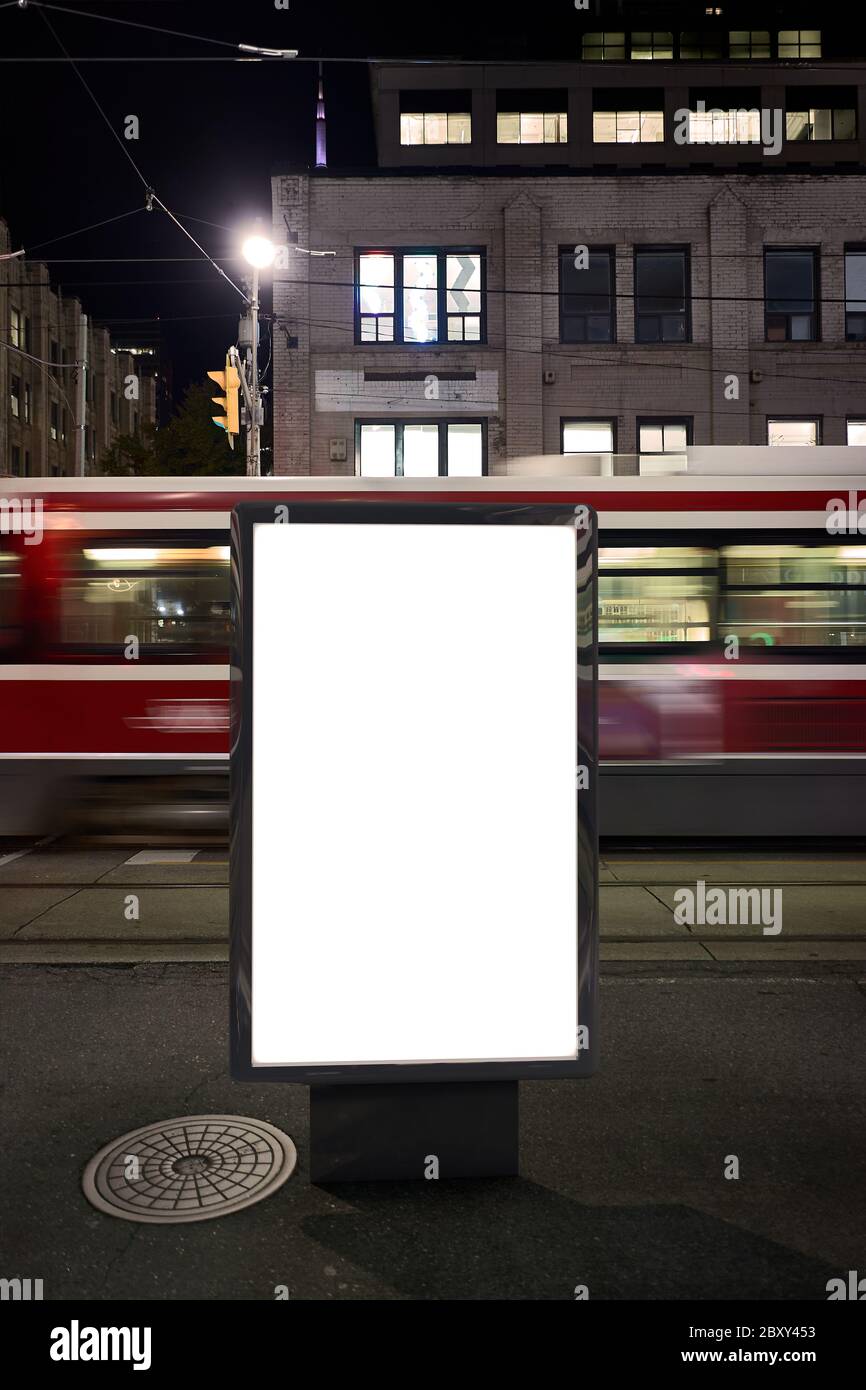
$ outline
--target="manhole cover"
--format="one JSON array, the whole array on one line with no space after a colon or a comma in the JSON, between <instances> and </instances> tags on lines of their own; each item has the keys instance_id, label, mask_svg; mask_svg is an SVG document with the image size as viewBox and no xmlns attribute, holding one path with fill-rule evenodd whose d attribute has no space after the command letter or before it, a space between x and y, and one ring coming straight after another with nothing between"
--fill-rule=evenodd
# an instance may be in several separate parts
<instances>
[{"instance_id":1,"label":"manhole cover","mask_svg":"<svg viewBox=\"0 0 866 1390\"><path fill-rule=\"evenodd\" d=\"M236 1116L208 1115L187 1117L143 1127L109 1143L87 1165L82 1180L83 1192L93 1206L112 1216L136 1222L165 1223L191 1222L222 1216L254 1204L278 1189L294 1171L298 1156L291 1138L267 1123Z\"/></svg>"}]
</instances>

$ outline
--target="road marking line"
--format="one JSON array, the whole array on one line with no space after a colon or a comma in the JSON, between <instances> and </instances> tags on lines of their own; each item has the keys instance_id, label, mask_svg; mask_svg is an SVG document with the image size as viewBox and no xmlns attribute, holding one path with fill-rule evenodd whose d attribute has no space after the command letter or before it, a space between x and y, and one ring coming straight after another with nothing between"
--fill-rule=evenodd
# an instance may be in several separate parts
<instances>
[{"instance_id":1,"label":"road marking line","mask_svg":"<svg viewBox=\"0 0 866 1390\"><path fill-rule=\"evenodd\" d=\"M135 854L124 862L124 866L184 864L191 862L199 851L195 849L191 850L177 850L163 849L161 850L142 850Z\"/></svg>"}]
</instances>

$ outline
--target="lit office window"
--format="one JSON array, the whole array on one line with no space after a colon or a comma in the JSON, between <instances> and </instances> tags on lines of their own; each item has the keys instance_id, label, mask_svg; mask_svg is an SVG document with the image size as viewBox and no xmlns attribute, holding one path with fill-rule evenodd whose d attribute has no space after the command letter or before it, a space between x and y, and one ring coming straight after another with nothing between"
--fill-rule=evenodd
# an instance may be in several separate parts
<instances>
[{"instance_id":1,"label":"lit office window","mask_svg":"<svg viewBox=\"0 0 866 1390\"><path fill-rule=\"evenodd\" d=\"M688 144L712 143L717 144L757 142L761 137L761 119L759 110L742 110L720 110L690 111L688 123Z\"/></svg>"},{"instance_id":2,"label":"lit office window","mask_svg":"<svg viewBox=\"0 0 866 1390\"><path fill-rule=\"evenodd\" d=\"M10 376L10 408L11 414L14 419L19 419L21 414L21 380L16 376Z\"/></svg>"},{"instance_id":3,"label":"lit office window","mask_svg":"<svg viewBox=\"0 0 866 1390\"><path fill-rule=\"evenodd\" d=\"M408 343L428 343L438 341L437 287L437 256L428 254L406 254L403 258L403 340Z\"/></svg>"},{"instance_id":4,"label":"lit office window","mask_svg":"<svg viewBox=\"0 0 866 1390\"><path fill-rule=\"evenodd\" d=\"M771 58L770 31L729 31L729 55L732 59L751 60Z\"/></svg>"},{"instance_id":5,"label":"lit office window","mask_svg":"<svg viewBox=\"0 0 866 1390\"><path fill-rule=\"evenodd\" d=\"M394 256L382 254L361 254L358 259L358 290L360 325L360 342L389 342L394 340Z\"/></svg>"},{"instance_id":6,"label":"lit office window","mask_svg":"<svg viewBox=\"0 0 866 1390\"><path fill-rule=\"evenodd\" d=\"M23 419L24 423L28 424L32 423L32 386L28 383L24 383L23 400Z\"/></svg>"},{"instance_id":7,"label":"lit office window","mask_svg":"<svg viewBox=\"0 0 866 1390\"><path fill-rule=\"evenodd\" d=\"M59 441L60 429L60 418L59 407L56 402L52 402L50 406L50 410L49 431L51 440L55 442Z\"/></svg>"},{"instance_id":8,"label":"lit office window","mask_svg":"<svg viewBox=\"0 0 866 1390\"><path fill-rule=\"evenodd\" d=\"M481 476L484 472L484 430L481 422L425 422L402 421L393 423L375 422L356 422L356 455L361 477L401 477L420 478L442 476Z\"/></svg>"},{"instance_id":9,"label":"lit office window","mask_svg":"<svg viewBox=\"0 0 866 1390\"><path fill-rule=\"evenodd\" d=\"M13 347L19 348L23 347L22 316L20 310L10 306L10 340Z\"/></svg>"},{"instance_id":10,"label":"lit office window","mask_svg":"<svg viewBox=\"0 0 866 1390\"><path fill-rule=\"evenodd\" d=\"M580 453L612 453L615 449L614 439L615 435L613 420L585 419L564 419L561 424L562 446L561 452L565 454Z\"/></svg>"},{"instance_id":11,"label":"lit office window","mask_svg":"<svg viewBox=\"0 0 866 1390\"><path fill-rule=\"evenodd\" d=\"M845 248L845 315L846 339L850 341L866 341L866 246Z\"/></svg>"},{"instance_id":12,"label":"lit office window","mask_svg":"<svg viewBox=\"0 0 866 1390\"><path fill-rule=\"evenodd\" d=\"M634 32L631 37L631 60L661 60L673 58L673 33L664 31L653 31L651 32Z\"/></svg>"},{"instance_id":13,"label":"lit office window","mask_svg":"<svg viewBox=\"0 0 866 1390\"><path fill-rule=\"evenodd\" d=\"M567 115L565 111L553 112L499 111L497 115L497 144L533 144L563 143L567 142Z\"/></svg>"},{"instance_id":14,"label":"lit office window","mask_svg":"<svg viewBox=\"0 0 866 1390\"><path fill-rule=\"evenodd\" d=\"M471 143L471 93L467 91L428 91L404 91L400 95L400 142L402 146L439 145L463 145Z\"/></svg>"},{"instance_id":15,"label":"lit office window","mask_svg":"<svg viewBox=\"0 0 866 1390\"><path fill-rule=\"evenodd\" d=\"M575 252L573 247L560 249L560 341L566 343L614 342L615 305L614 288L614 254L612 249L588 250L588 265L582 269L575 269Z\"/></svg>"},{"instance_id":16,"label":"lit office window","mask_svg":"<svg viewBox=\"0 0 866 1390\"><path fill-rule=\"evenodd\" d=\"M778 39L778 55L779 59L816 58L821 58L821 30L784 30L779 32Z\"/></svg>"},{"instance_id":17,"label":"lit office window","mask_svg":"<svg viewBox=\"0 0 866 1390\"><path fill-rule=\"evenodd\" d=\"M689 286L690 275L688 251L684 248L665 248L635 249L635 337L637 342L646 343L654 342L665 343L688 342L691 336Z\"/></svg>"},{"instance_id":18,"label":"lit office window","mask_svg":"<svg viewBox=\"0 0 866 1390\"><path fill-rule=\"evenodd\" d=\"M846 423L847 431L847 436L846 441L848 445L855 445L866 446L866 419L856 420L849 419Z\"/></svg>"},{"instance_id":19,"label":"lit office window","mask_svg":"<svg viewBox=\"0 0 866 1390\"><path fill-rule=\"evenodd\" d=\"M356 342L400 342L420 345L447 342L483 342L483 252L479 250L407 250L358 253L356 277Z\"/></svg>"},{"instance_id":20,"label":"lit office window","mask_svg":"<svg viewBox=\"0 0 866 1390\"><path fill-rule=\"evenodd\" d=\"M582 43L582 56L585 61L609 61L624 60L626 56L626 36L624 32L598 32L584 35Z\"/></svg>"},{"instance_id":21,"label":"lit office window","mask_svg":"<svg viewBox=\"0 0 866 1390\"><path fill-rule=\"evenodd\" d=\"M786 112L786 133L788 141L837 141L856 139L856 111L852 106L843 108L813 108Z\"/></svg>"},{"instance_id":22,"label":"lit office window","mask_svg":"<svg viewBox=\"0 0 866 1390\"><path fill-rule=\"evenodd\" d=\"M593 116L593 143L660 143L664 141L664 115L662 109L652 111L618 111L612 112L594 111Z\"/></svg>"},{"instance_id":23,"label":"lit office window","mask_svg":"<svg viewBox=\"0 0 866 1390\"><path fill-rule=\"evenodd\" d=\"M791 248L765 251L765 341L817 341L818 335L817 294L817 254L814 250Z\"/></svg>"},{"instance_id":24,"label":"lit office window","mask_svg":"<svg viewBox=\"0 0 866 1390\"><path fill-rule=\"evenodd\" d=\"M796 419L767 419L767 443L772 446L814 446L820 443L820 423L818 419L801 417Z\"/></svg>"}]
</instances>

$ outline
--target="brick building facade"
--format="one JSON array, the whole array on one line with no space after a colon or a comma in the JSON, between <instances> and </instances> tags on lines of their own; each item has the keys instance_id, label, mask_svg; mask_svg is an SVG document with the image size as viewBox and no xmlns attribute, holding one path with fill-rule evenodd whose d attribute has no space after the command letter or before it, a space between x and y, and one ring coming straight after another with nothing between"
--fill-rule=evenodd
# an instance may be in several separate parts
<instances>
[{"instance_id":1,"label":"brick building facade","mask_svg":"<svg viewBox=\"0 0 866 1390\"><path fill-rule=\"evenodd\" d=\"M801 59L783 62L781 36L772 38L772 58L748 63L684 61L679 37L674 58L517 65L371 66L379 165L374 170L311 170L282 173L273 179L274 239L287 245L274 270L274 446L276 473L403 473L505 471L520 457L590 450L645 456L692 444L866 443L866 68L854 62L820 67L809 30ZM693 141L675 138L689 111Z\"/></svg>"},{"instance_id":2,"label":"brick building facade","mask_svg":"<svg viewBox=\"0 0 866 1390\"><path fill-rule=\"evenodd\" d=\"M46 265L14 257L0 262L0 473L23 476L58 476L98 473L106 451L120 434L137 434L145 424L154 424L156 416L155 362L151 354L113 348L108 331L95 325L84 313L79 299L53 291ZM11 250L8 225L0 219L0 257ZM84 376L84 417L81 421L81 375L76 363L86 361Z\"/></svg>"}]
</instances>

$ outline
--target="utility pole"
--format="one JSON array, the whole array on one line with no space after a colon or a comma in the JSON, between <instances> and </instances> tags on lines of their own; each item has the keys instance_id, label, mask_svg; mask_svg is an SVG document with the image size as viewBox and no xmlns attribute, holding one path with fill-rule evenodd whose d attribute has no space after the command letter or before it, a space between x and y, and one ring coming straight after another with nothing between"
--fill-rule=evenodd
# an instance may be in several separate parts
<instances>
[{"instance_id":1,"label":"utility pole","mask_svg":"<svg viewBox=\"0 0 866 1390\"><path fill-rule=\"evenodd\" d=\"M262 409L259 387L258 363L259 309L259 269L255 264L252 268L252 280L250 310L251 337L250 358L250 390L251 402L248 408L249 421L246 438L247 448L247 476L261 476L260 457L260 429Z\"/></svg>"},{"instance_id":2,"label":"utility pole","mask_svg":"<svg viewBox=\"0 0 866 1390\"><path fill-rule=\"evenodd\" d=\"M86 473L86 409L88 326L87 316L82 312L79 316L78 373L76 399L77 426L75 444L75 472L77 477L84 477Z\"/></svg>"}]
</instances>

